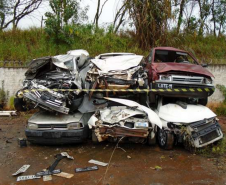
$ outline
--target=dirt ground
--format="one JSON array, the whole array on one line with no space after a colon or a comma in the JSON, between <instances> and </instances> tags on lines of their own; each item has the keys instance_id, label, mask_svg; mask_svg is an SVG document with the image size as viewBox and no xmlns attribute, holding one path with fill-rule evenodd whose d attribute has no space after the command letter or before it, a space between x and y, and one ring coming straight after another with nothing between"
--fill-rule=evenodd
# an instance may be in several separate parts
<instances>
[{"instance_id":1,"label":"dirt ground","mask_svg":"<svg viewBox=\"0 0 226 185\"><path fill-rule=\"evenodd\" d=\"M152 147L142 144L118 144L120 145L111 156L116 144L106 142L96 146L89 141L83 144L66 146L48 146L32 145L28 144L28 147L21 148L18 146L17 139L24 136L24 130L28 116L21 116L12 118L0 117L0 184L8 184L12 185L17 184L41 184L84 185L94 184L115 185L122 185L126 184L135 185L147 185L184 184L188 185L193 184L199 185L208 184L226 184L226 160L225 156L210 158L192 154L187 151L181 146L177 146L173 150L167 151L161 150L157 145ZM63 159L56 168L75 175L70 179L54 176L52 181L45 182L41 179L30 180L26 181L16 182L16 178L11 175L18 170L23 164L29 164L32 166L22 175L32 175L51 165L54 161L54 155L66 151L75 158L72 160ZM108 163L112 156L109 168L99 166L99 170L80 173L74 173L75 168L94 166L88 163L89 159L93 159ZM220 122L223 129L226 132L226 117L221 117Z\"/></svg>"}]
</instances>

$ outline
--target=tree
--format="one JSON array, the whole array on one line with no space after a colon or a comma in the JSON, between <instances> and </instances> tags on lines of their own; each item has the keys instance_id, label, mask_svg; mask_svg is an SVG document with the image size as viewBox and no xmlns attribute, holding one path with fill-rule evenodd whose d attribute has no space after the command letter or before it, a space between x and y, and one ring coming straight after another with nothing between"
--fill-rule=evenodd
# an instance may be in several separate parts
<instances>
[{"instance_id":1,"label":"tree","mask_svg":"<svg viewBox=\"0 0 226 185\"><path fill-rule=\"evenodd\" d=\"M127 5L129 10L129 16L132 21L135 28L136 34L136 38L139 43L140 47L144 48L145 49L155 45L155 44L161 40L162 44L166 40L166 36L168 27L168 21L171 17L171 1L167 0L161 0L163 1L155 0L126 0Z\"/></svg>"},{"instance_id":2,"label":"tree","mask_svg":"<svg viewBox=\"0 0 226 185\"><path fill-rule=\"evenodd\" d=\"M54 42L58 45L62 42L67 42L65 43L71 44L72 40L70 38L71 32L74 32L73 31L70 25L73 24L77 24L87 19L87 17L86 13L88 9L88 7L84 7L86 8L84 9L81 8L79 2L75 0L51 0L49 3L52 10L52 12L47 12L45 15L47 18L45 22L46 26L45 25L45 30L46 32Z\"/></svg>"},{"instance_id":3,"label":"tree","mask_svg":"<svg viewBox=\"0 0 226 185\"><path fill-rule=\"evenodd\" d=\"M199 35L203 35L204 31L205 22L210 14L211 6L211 2L210 4L209 0L197 0L199 8L200 17L199 21L200 21L199 31Z\"/></svg>"},{"instance_id":4,"label":"tree","mask_svg":"<svg viewBox=\"0 0 226 185\"><path fill-rule=\"evenodd\" d=\"M1 30L6 28L11 24L13 25L13 29L16 29L20 20L27 16L37 9L39 9L38 8L42 2L42 0L8 0L10 1L4 0L0 0L0 20L1 26L0 28Z\"/></svg>"},{"instance_id":5,"label":"tree","mask_svg":"<svg viewBox=\"0 0 226 185\"><path fill-rule=\"evenodd\" d=\"M100 8L101 0L98 0L96 13L94 18L93 25L94 23L97 29L99 25L99 19L102 13L103 9L103 8L107 2L109 0L105 0L101 7Z\"/></svg>"},{"instance_id":6,"label":"tree","mask_svg":"<svg viewBox=\"0 0 226 185\"><path fill-rule=\"evenodd\" d=\"M127 3L125 1L122 5L117 11L114 18L113 26L114 30L114 33L116 33L120 27L124 22L125 20L125 16L128 11Z\"/></svg>"}]
</instances>

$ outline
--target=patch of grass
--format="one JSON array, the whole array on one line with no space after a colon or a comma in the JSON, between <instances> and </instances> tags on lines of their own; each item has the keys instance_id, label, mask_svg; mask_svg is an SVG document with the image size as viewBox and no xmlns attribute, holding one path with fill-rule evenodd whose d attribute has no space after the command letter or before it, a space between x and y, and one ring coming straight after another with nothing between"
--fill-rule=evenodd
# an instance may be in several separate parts
<instances>
[{"instance_id":1,"label":"patch of grass","mask_svg":"<svg viewBox=\"0 0 226 185\"><path fill-rule=\"evenodd\" d=\"M32 28L25 30L9 30L0 32L0 61L8 60L6 61L19 60L26 63L35 58L46 56L50 56L65 53L69 50L80 49L85 49L89 52L91 56L95 56L101 53L110 52L131 52L147 56L150 50L150 48L143 50L141 49L135 39L135 33L132 31L122 31L118 33L112 33L112 27L95 29L93 26L88 24L89 25L70 25L69 32L70 30L70 43L62 43L58 45L52 42L52 39L45 32L39 28ZM156 41L156 46L170 46L194 52L201 61L208 62L212 61L212 63L226 63L225 59L226 57L226 43L222 40L226 40L225 35L219 38L209 35L204 37L195 35L187 34L178 35L173 31L168 31L167 38L163 43Z\"/></svg>"},{"instance_id":2,"label":"patch of grass","mask_svg":"<svg viewBox=\"0 0 226 185\"><path fill-rule=\"evenodd\" d=\"M11 96L8 101L6 109L9 110L15 110L14 105L14 96Z\"/></svg>"},{"instance_id":3,"label":"patch of grass","mask_svg":"<svg viewBox=\"0 0 226 185\"><path fill-rule=\"evenodd\" d=\"M226 140L224 136L223 139L222 139L215 144L209 145L203 148L198 150L197 153L198 154L199 154L206 157L214 157L224 155L226 152Z\"/></svg>"}]
</instances>

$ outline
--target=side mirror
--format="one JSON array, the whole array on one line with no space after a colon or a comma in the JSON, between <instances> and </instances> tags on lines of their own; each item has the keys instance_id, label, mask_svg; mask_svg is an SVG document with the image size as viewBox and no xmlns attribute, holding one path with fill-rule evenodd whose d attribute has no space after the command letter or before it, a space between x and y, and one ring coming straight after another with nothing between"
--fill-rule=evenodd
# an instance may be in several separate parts
<instances>
[{"instance_id":1,"label":"side mirror","mask_svg":"<svg viewBox=\"0 0 226 185\"><path fill-rule=\"evenodd\" d=\"M208 67L208 64L201 64L202 67Z\"/></svg>"}]
</instances>

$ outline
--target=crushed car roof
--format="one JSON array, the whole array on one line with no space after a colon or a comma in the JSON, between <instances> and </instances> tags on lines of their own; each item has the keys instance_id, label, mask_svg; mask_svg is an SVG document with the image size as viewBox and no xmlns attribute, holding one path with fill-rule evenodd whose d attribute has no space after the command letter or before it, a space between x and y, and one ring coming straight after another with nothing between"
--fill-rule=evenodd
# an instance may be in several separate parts
<instances>
[{"instance_id":1,"label":"crushed car roof","mask_svg":"<svg viewBox=\"0 0 226 185\"><path fill-rule=\"evenodd\" d=\"M91 62L95 64L99 69L106 72L110 71L119 70L126 70L132 67L138 66L142 60L143 58L143 56L139 55L126 55L124 56L120 56L112 57L104 59L92 59Z\"/></svg>"}]
</instances>

